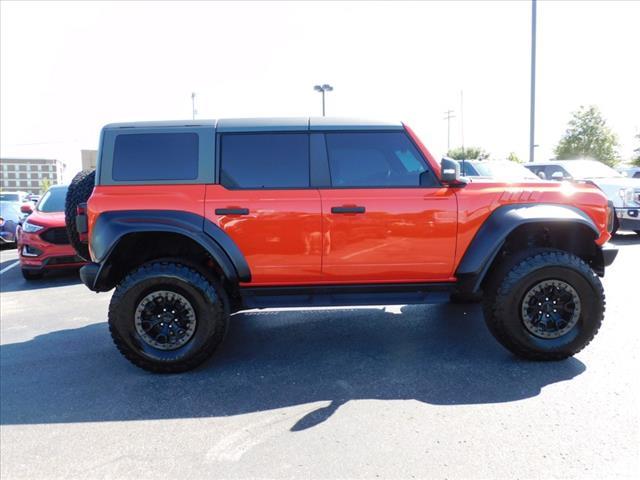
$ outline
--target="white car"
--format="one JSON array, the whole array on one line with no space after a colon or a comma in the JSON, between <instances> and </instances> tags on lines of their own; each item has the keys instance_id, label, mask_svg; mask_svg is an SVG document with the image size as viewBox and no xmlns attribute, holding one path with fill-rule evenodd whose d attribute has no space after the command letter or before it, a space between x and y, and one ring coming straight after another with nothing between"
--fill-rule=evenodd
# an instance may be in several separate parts
<instances>
[{"instance_id":1,"label":"white car","mask_svg":"<svg viewBox=\"0 0 640 480\"><path fill-rule=\"evenodd\" d=\"M592 160L559 160L546 162L537 162L524 165L530 170L541 178L551 180L563 180L586 181L594 184L600 188L614 205L616 214L614 225L614 233L617 229L624 230L630 230L640 234L640 178L632 178L624 176L615 170L600 162Z\"/></svg>"}]
</instances>

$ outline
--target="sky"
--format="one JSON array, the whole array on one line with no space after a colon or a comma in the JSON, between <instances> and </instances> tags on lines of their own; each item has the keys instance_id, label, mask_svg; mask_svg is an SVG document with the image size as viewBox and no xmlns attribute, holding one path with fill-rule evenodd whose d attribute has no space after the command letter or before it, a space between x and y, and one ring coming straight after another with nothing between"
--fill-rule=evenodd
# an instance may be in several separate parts
<instances>
[{"instance_id":1,"label":"sky","mask_svg":"<svg viewBox=\"0 0 640 480\"><path fill-rule=\"evenodd\" d=\"M412 127L435 156L447 151L447 123L444 111L455 110L451 121L450 146L481 146L495 158L504 158L511 152L528 159L531 26L530 1L494 2L192 2L20 2L3 0L0 4L0 156L57 158L67 163L66 182L80 169L80 149L96 149L102 125L122 121L191 119L191 92L196 92L197 118L321 115L321 98L312 86L329 82L335 90L327 94L327 115L403 121ZM619 138L621 158L628 158L639 143L633 138L640 130L639 1L538 2L536 137L536 160L550 159L572 113L581 105L597 105Z\"/></svg>"}]
</instances>

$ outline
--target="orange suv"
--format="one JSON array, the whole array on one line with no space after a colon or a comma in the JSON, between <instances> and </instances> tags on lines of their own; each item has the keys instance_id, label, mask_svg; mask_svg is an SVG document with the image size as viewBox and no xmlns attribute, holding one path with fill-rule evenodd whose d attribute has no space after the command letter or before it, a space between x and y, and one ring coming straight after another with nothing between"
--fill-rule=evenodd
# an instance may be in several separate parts
<instances>
[{"instance_id":1,"label":"orange suv","mask_svg":"<svg viewBox=\"0 0 640 480\"><path fill-rule=\"evenodd\" d=\"M446 158L438 163L407 125L402 124L327 118L272 118L110 124L103 128L96 172L81 172L70 185L65 205L68 234L79 255L91 261L79 271L83 282L94 292L115 289L109 309L109 327L116 346L132 363L154 372L188 371L208 358L222 341L232 312L252 308L421 303L483 300L486 324L499 342L520 357L536 360L559 360L577 353L593 338L601 324L606 303L599 278L618 252L608 246L614 210L600 190L588 184L570 185L553 182L507 183L488 180L462 180L457 162Z\"/></svg>"}]
</instances>

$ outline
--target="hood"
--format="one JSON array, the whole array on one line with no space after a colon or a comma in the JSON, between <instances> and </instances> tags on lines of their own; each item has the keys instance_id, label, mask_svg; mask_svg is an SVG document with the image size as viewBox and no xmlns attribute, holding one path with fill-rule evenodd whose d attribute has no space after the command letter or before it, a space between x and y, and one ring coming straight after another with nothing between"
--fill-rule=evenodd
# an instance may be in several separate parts
<instances>
[{"instance_id":1,"label":"hood","mask_svg":"<svg viewBox=\"0 0 640 480\"><path fill-rule=\"evenodd\" d=\"M640 179L636 178L622 177L613 177L609 178L596 178L588 180L603 191L609 200L613 202L616 207L623 207L625 205L619 193L620 189L626 189L631 188L640 193Z\"/></svg>"},{"instance_id":2,"label":"hood","mask_svg":"<svg viewBox=\"0 0 640 480\"><path fill-rule=\"evenodd\" d=\"M28 217L28 221L48 228L55 227L66 227L65 216L64 212L42 212L38 210L34 210Z\"/></svg>"}]
</instances>

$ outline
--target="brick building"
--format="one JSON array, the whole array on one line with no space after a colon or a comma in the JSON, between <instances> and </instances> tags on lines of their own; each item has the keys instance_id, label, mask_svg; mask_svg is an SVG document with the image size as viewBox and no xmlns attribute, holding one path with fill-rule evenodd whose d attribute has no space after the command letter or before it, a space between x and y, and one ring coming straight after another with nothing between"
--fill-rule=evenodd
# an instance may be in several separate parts
<instances>
[{"instance_id":1,"label":"brick building","mask_svg":"<svg viewBox=\"0 0 640 480\"><path fill-rule=\"evenodd\" d=\"M53 159L11 158L0 158L0 189L6 191L25 191L36 194L42 194L41 187L43 179L48 179L52 186L61 182L64 168L63 162Z\"/></svg>"}]
</instances>

